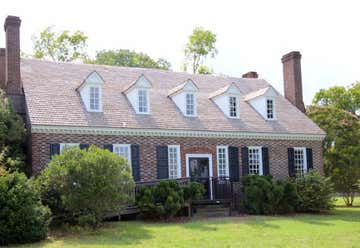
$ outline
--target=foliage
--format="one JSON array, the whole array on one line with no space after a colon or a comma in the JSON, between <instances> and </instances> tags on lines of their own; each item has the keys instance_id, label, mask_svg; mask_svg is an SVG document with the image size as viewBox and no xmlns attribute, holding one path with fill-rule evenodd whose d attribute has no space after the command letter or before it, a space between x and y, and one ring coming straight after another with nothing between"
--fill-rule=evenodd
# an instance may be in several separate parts
<instances>
[{"instance_id":1,"label":"foliage","mask_svg":"<svg viewBox=\"0 0 360 248\"><path fill-rule=\"evenodd\" d=\"M283 181L279 180L274 183L271 177L267 176L259 176L256 175L252 176L247 176L242 178L244 198L243 200L243 204L245 211L251 214L270 214L289 213L295 211L295 207L298 202L298 197L295 185L289 181Z\"/></svg>"},{"instance_id":2,"label":"foliage","mask_svg":"<svg viewBox=\"0 0 360 248\"><path fill-rule=\"evenodd\" d=\"M185 51L184 49L186 59L189 64L190 62L191 69L194 74L202 72L202 73L211 71L207 69L203 65L208 55L209 55L213 58L217 54L217 50L215 46L216 40L216 34L212 33L212 32L201 27L198 27L193 30L193 33L189 37L188 43L185 46Z\"/></svg>"},{"instance_id":3,"label":"foliage","mask_svg":"<svg viewBox=\"0 0 360 248\"><path fill-rule=\"evenodd\" d=\"M109 151L98 148L94 146L90 146L89 150L81 150L76 147L68 148L59 155L54 156L52 160L37 180L41 191L43 202L50 207L54 214L60 221L81 224L85 223L95 227L99 225L106 215L112 213L121 211L121 206L130 202L128 192L134 188L134 183L126 160Z\"/></svg>"},{"instance_id":4,"label":"foliage","mask_svg":"<svg viewBox=\"0 0 360 248\"><path fill-rule=\"evenodd\" d=\"M24 124L20 117L14 111L10 101L5 97L5 93L0 89L0 167L11 172L12 171L24 171L25 169L23 149L23 144L25 136L25 131Z\"/></svg>"},{"instance_id":5,"label":"foliage","mask_svg":"<svg viewBox=\"0 0 360 248\"><path fill-rule=\"evenodd\" d=\"M27 179L23 173L13 172L0 177L0 245L5 245L11 243L22 243L38 241L47 237L48 228L50 217L50 213L49 209L41 204L40 198L39 194L32 181Z\"/></svg>"},{"instance_id":6,"label":"foliage","mask_svg":"<svg viewBox=\"0 0 360 248\"><path fill-rule=\"evenodd\" d=\"M202 198L205 193L205 188L203 184L196 182L191 182L187 185L183 186L184 196L184 200L186 201L197 200Z\"/></svg>"},{"instance_id":7,"label":"foliage","mask_svg":"<svg viewBox=\"0 0 360 248\"><path fill-rule=\"evenodd\" d=\"M37 36L33 37L33 41L34 57L37 58L51 59L52 61L59 62L69 62L84 59L86 58L86 42L88 38L84 33L78 30L72 33L67 30L59 32L58 33L54 32L52 27L47 27Z\"/></svg>"},{"instance_id":8,"label":"foliage","mask_svg":"<svg viewBox=\"0 0 360 248\"><path fill-rule=\"evenodd\" d=\"M352 205L356 193L360 191L359 185L360 179L360 122L357 116L346 111L333 106L323 107L311 106L307 112L310 118L322 128L327 133L324 144L325 149L324 154L325 159L324 163L325 167L325 174L331 177L331 179L334 184L336 191L340 192L348 206Z\"/></svg>"},{"instance_id":9,"label":"foliage","mask_svg":"<svg viewBox=\"0 0 360 248\"><path fill-rule=\"evenodd\" d=\"M351 113L360 116L360 82L357 82L350 86L346 88L342 86L337 86L331 87L327 89L322 89L314 95L313 103L314 105L323 106L333 106L339 109L342 109Z\"/></svg>"},{"instance_id":10,"label":"foliage","mask_svg":"<svg viewBox=\"0 0 360 248\"><path fill-rule=\"evenodd\" d=\"M171 68L171 63L166 60L161 58L156 61L148 55L144 53L139 53L125 49L121 49L117 50L106 50L98 51L94 60L89 60L85 62L89 63L118 66L148 68L152 68L168 70Z\"/></svg>"},{"instance_id":11,"label":"foliage","mask_svg":"<svg viewBox=\"0 0 360 248\"><path fill-rule=\"evenodd\" d=\"M204 187L202 184L195 182L191 182L189 185L181 187L177 180L164 180L159 182L156 186L150 187L141 187L136 199L136 203L140 210L143 217L148 218L158 218L167 219L171 218L178 213L181 208L183 207L185 202L191 200L198 199L202 196L205 191Z\"/></svg>"},{"instance_id":12,"label":"foliage","mask_svg":"<svg viewBox=\"0 0 360 248\"><path fill-rule=\"evenodd\" d=\"M333 186L329 178L322 177L318 172L314 171L310 171L303 176L295 179L297 190L300 200L297 206L297 210L303 212L318 212L332 209L334 205L333 197L334 193Z\"/></svg>"}]
</instances>

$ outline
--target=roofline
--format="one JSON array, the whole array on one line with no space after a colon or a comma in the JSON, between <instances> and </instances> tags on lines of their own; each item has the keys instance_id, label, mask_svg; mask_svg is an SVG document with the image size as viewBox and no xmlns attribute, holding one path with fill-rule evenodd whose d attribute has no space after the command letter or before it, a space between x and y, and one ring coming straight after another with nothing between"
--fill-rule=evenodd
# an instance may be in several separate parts
<instances>
[{"instance_id":1,"label":"roofline","mask_svg":"<svg viewBox=\"0 0 360 248\"><path fill-rule=\"evenodd\" d=\"M232 131L216 131L194 130L156 129L132 128L122 128L100 127L76 126L45 125L33 124L31 127L31 133L45 133L68 134L84 134L107 135L143 136L168 137L192 137L215 138L231 138L254 139L281 140L317 140L321 141L325 138L326 134L307 134L275 133L254 132Z\"/></svg>"}]
</instances>

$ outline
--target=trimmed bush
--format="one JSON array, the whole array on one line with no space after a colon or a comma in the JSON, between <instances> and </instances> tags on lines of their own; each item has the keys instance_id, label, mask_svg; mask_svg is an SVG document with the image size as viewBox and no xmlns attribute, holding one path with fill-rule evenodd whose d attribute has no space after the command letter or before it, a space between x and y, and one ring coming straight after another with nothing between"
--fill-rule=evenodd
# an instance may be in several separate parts
<instances>
[{"instance_id":1,"label":"trimmed bush","mask_svg":"<svg viewBox=\"0 0 360 248\"><path fill-rule=\"evenodd\" d=\"M317 212L329 210L334 207L334 202L333 198L334 192L333 185L329 178L322 177L319 173L314 171L310 171L310 172L303 176L295 179L298 194L300 198L299 204L297 206L297 210L301 212Z\"/></svg>"},{"instance_id":2,"label":"trimmed bush","mask_svg":"<svg viewBox=\"0 0 360 248\"><path fill-rule=\"evenodd\" d=\"M39 241L47 237L49 221L50 221L50 210L41 204L40 196L32 180L30 180L22 173L15 172L0 176L0 245L5 245L13 243L23 243Z\"/></svg>"},{"instance_id":3,"label":"trimmed bush","mask_svg":"<svg viewBox=\"0 0 360 248\"><path fill-rule=\"evenodd\" d=\"M184 196L184 200L187 202L194 200L197 200L202 198L205 193L205 188L203 184L196 182L190 182L188 185L184 186L183 185Z\"/></svg>"},{"instance_id":4,"label":"trimmed bush","mask_svg":"<svg viewBox=\"0 0 360 248\"><path fill-rule=\"evenodd\" d=\"M73 224L86 224L95 227L99 225L105 217L110 214L119 213L124 205L130 202L129 192L133 189L134 185L129 166L126 160L107 150L92 146L87 150L81 150L77 147L73 147L65 150L59 155L54 156L52 160L47 167L38 178L38 182L41 192L43 202L50 207L57 221Z\"/></svg>"}]
</instances>

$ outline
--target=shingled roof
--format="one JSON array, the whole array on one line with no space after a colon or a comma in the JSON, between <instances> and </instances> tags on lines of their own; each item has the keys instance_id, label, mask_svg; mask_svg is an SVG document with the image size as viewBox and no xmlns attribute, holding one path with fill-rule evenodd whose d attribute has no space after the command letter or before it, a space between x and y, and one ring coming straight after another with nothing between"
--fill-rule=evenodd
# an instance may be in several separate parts
<instances>
[{"instance_id":1,"label":"shingled roof","mask_svg":"<svg viewBox=\"0 0 360 248\"><path fill-rule=\"evenodd\" d=\"M270 86L265 80L215 76L209 75L198 75L153 69L133 68L63 63L57 63L32 59L21 59L21 74L30 121L32 125L52 125L61 126L127 128L214 131L235 131L269 133L300 134L324 134L324 132L305 115L279 94L276 98L277 121L265 121L244 99L246 95L260 90ZM103 90L103 113L88 113L77 90L88 74L95 70L104 79ZM197 117L184 117L168 95L169 91L189 79L193 80L199 89L197 96ZM151 115L137 115L122 91L138 79L142 74L153 84L150 93ZM209 97L210 94L230 85L231 83L235 83L242 93L240 101L240 119L229 119L224 114Z\"/></svg>"}]
</instances>

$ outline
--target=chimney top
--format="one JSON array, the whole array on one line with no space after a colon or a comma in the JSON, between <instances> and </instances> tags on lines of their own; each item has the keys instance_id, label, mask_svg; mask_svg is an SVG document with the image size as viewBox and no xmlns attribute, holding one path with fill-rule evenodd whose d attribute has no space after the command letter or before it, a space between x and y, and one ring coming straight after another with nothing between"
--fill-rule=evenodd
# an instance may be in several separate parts
<instances>
[{"instance_id":1,"label":"chimney top","mask_svg":"<svg viewBox=\"0 0 360 248\"><path fill-rule=\"evenodd\" d=\"M283 55L281 60L283 63L291 59L301 59L301 55L299 51L293 51L288 53L284 55Z\"/></svg>"},{"instance_id":2,"label":"chimney top","mask_svg":"<svg viewBox=\"0 0 360 248\"><path fill-rule=\"evenodd\" d=\"M21 22L21 19L19 17L15 16L10 16L11 15L7 16L7 17L4 24L4 28L5 32L6 30L9 25L14 26L20 26Z\"/></svg>"},{"instance_id":3,"label":"chimney top","mask_svg":"<svg viewBox=\"0 0 360 248\"><path fill-rule=\"evenodd\" d=\"M242 75L242 78L258 78L258 73L254 71L250 71Z\"/></svg>"}]
</instances>

